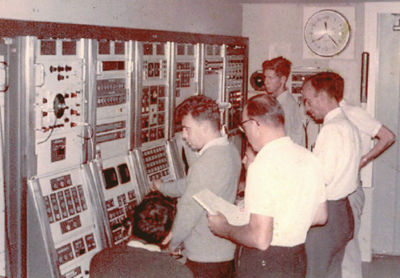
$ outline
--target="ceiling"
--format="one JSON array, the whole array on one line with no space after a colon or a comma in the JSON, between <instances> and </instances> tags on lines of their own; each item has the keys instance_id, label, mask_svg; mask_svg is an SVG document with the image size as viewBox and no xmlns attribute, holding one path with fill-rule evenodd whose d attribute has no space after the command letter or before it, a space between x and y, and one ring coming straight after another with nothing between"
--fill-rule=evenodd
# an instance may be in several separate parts
<instances>
[{"instance_id":1,"label":"ceiling","mask_svg":"<svg viewBox=\"0 0 400 278\"><path fill-rule=\"evenodd\" d=\"M378 2L376 1L385 2L390 2L394 0L351 0L353 1L345 0L225 0L226 2L242 4L247 4L268 3L283 3L281 4L288 3L325 3L329 4L336 3L347 3L349 4L369 2Z\"/></svg>"}]
</instances>

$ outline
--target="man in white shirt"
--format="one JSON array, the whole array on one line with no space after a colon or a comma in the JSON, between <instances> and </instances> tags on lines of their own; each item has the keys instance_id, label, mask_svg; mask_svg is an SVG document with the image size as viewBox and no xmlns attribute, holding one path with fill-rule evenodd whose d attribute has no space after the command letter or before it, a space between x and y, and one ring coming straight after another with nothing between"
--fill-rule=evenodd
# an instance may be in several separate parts
<instances>
[{"instance_id":1,"label":"man in white shirt","mask_svg":"<svg viewBox=\"0 0 400 278\"><path fill-rule=\"evenodd\" d=\"M304 82L302 92L307 112L317 122L322 122L323 124L316 141L315 147L313 151L321 161L327 194L329 219L325 226L311 228L308 234L306 243L307 259L307 278L332 277L336 278L341 277L341 265L346 244L353 237L354 221L348 197L352 193L356 190L358 173L361 155L360 137L357 128L349 121L340 107L336 98L337 95L343 95L343 78L338 74L331 72L322 72L310 77Z\"/></svg>"},{"instance_id":2,"label":"man in white shirt","mask_svg":"<svg viewBox=\"0 0 400 278\"><path fill-rule=\"evenodd\" d=\"M245 209L250 215L250 220L248 224L243 226L231 226L223 215L208 216L210 229L214 234L237 243L243 245L238 270L238 277L305 277L306 265L305 248L304 244L309 227L314 224L324 224L327 218L325 196L325 191L318 159L306 149L294 143L289 137L285 135L283 110L274 97L264 94L260 94L249 99L244 109L241 126L254 150L257 154L254 160L249 166L246 180L245 197Z\"/></svg>"},{"instance_id":3,"label":"man in white shirt","mask_svg":"<svg viewBox=\"0 0 400 278\"><path fill-rule=\"evenodd\" d=\"M305 146L305 133L303 125L304 121L304 115L298 104L293 96L286 86L291 69L291 62L283 57L278 57L270 60L264 61L262 65L265 78L264 82L267 93L272 95L277 99L283 110L285 115L285 132L294 142L302 146Z\"/></svg>"}]
</instances>

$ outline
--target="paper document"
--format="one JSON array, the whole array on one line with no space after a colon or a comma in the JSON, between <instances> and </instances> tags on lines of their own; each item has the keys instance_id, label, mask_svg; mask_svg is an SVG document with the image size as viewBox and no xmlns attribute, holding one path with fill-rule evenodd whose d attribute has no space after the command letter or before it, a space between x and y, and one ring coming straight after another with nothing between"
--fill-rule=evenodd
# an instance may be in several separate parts
<instances>
[{"instance_id":1,"label":"paper document","mask_svg":"<svg viewBox=\"0 0 400 278\"><path fill-rule=\"evenodd\" d=\"M232 225L239 226L244 225L249 223L249 214L246 213L241 209L237 206L228 202L222 198L216 195L208 189L205 189L192 196L208 213L212 215L216 215L218 211L226 217L228 222Z\"/></svg>"}]
</instances>

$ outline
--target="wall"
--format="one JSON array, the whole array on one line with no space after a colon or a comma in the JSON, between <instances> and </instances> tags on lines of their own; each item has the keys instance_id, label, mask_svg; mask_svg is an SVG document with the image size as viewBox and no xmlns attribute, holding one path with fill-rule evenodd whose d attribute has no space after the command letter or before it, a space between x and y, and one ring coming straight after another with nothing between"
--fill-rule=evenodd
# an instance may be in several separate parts
<instances>
[{"instance_id":1,"label":"wall","mask_svg":"<svg viewBox=\"0 0 400 278\"><path fill-rule=\"evenodd\" d=\"M333 70L341 74L345 80L345 89L344 96L347 101L354 104L360 104L361 57L363 51L364 33L364 4L360 3L334 4L303 4L294 2L286 4L249 4L243 5L243 36L249 37L249 74L261 68L262 61L282 55L292 61L294 67L314 67ZM312 55L303 41L303 29L304 23L310 14L310 9L335 9L346 13L351 25L352 32L349 45L340 55L330 58L323 58ZM362 258L365 262L371 260L371 219L372 190L365 189L367 199L364 212L361 229L359 235ZM311 121L308 127L309 142L312 144L316 139L318 127ZM362 171L363 184L371 184L371 175L372 169L370 165Z\"/></svg>"},{"instance_id":2,"label":"wall","mask_svg":"<svg viewBox=\"0 0 400 278\"><path fill-rule=\"evenodd\" d=\"M400 255L400 175L399 158L400 150L399 146L400 120L400 56L398 51L400 48L400 39L399 32L393 30L393 25L398 25L400 18L399 14L400 8L400 2L397 6L385 12L381 9L378 15L377 49L379 52L376 57L378 62L375 68L377 73L376 78L376 95L375 110L376 116L384 122L397 136L397 142L377 160L374 166L373 179L375 186L374 190L373 215L373 221L372 232L373 236L372 247L374 251L381 254Z\"/></svg>"},{"instance_id":3,"label":"wall","mask_svg":"<svg viewBox=\"0 0 400 278\"><path fill-rule=\"evenodd\" d=\"M211 34L240 36L242 29L242 7L237 4L230 4L226 1L204 0L200 1L190 0L121 0L117 1L109 0L42 0L38 1L26 0L0 0L0 18L40 21L98 25L134 28L187 32Z\"/></svg>"},{"instance_id":4,"label":"wall","mask_svg":"<svg viewBox=\"0 0 400 278\"><path fill-rule=\"evenodd\" d=\"M280 55L285 56L292 61L294 66L303 66L329 68L341 74L345 79L345 99L354 104L359 104L360 90L361 55L363 51L376 51L384 48L377 45L376 38L379 34L376 27L377 21L372 19L369 14L364 15L364 3L357 3L353 1L345 4L301 4L297 3L281 4L243 4L243 36L249 37L249 74L260 69L263 61ZM400 255L399 212L400 208L399 195L399 149L397 143L375 161L372 174L372 164L368 165L364 171L368 170L372 187L364 190L367 198L359 237L363 260L367 261L371 260L371 251L376 254ZM352 26L352 48L341 55L329 59L304 56L303 34L304 10L312 7L327 8L354 8L354 20ZM385 45L386 49L381 51L392 54L379 69L385 77L379 76L375 83L370 85L370 94L368 104L368 111L373 113L376 107L376 117L396 133L398 142L399 132L399 96L398 75L399 71L398 62L398 37L395 33L396 45L389 38ZM375 76L379 63L378 58L375 54L370 57L370 79L375 80ZM384 5L387 14L399 12L400 2L381 4L382 0L378 5ZM363 43L367 40L371 41L370 45ZM377 90L375 100L375 85Z\"/></svg>"},{"instance_id":5,"label":"wall","mask_svg":"<svg viewBox=\"0 0 400 278\"><path fill-rule=\"evenodd\" d=\"M361 61L363 30L363 4L312 4L291 4L247 4L243 5L243 30L242 35L249 38L249 75L256 70L261 69L261 64L264 60L276 57L282 55L292 61L294 67L304 66L305 67L314 67L329 68L341 74L346 79L345 97L348 101L355 104L359 104ZM352 47L348 52L333 58L309 58L303 55L303 8L308 7L331 8L333 7L346 8L354 8L355 25L352 26L353 30L351 39Z\"/></svg>"}]
</instances>

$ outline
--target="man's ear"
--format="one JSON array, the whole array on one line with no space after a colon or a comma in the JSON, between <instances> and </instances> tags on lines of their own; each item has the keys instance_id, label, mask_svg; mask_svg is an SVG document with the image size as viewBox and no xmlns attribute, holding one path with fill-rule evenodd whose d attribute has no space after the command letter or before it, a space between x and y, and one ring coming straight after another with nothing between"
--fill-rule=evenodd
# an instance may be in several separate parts
<instances>
[{"instance_id":1,"label":"man's ear","mask_svg":"<svg viewBox=\"0 0 400 278\"><path fill-rule=\"evenodd\" d=\"M284 87L285 87L286 83L287 83L288 77L284 76L281 76L281 82Z\"/></svg>"},{"instance_id":2,"label":"man's ear","mask_svg":"<svg viewBox=\"0 0 400 278\"><path fill-rule=\"evenodd\" d=\"M202 121L200 124L201 134L208 134L210 130L212 127L210 122L208 121Z\"/></svg>"}]
</instances>

